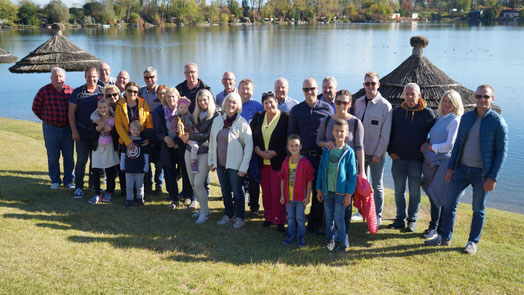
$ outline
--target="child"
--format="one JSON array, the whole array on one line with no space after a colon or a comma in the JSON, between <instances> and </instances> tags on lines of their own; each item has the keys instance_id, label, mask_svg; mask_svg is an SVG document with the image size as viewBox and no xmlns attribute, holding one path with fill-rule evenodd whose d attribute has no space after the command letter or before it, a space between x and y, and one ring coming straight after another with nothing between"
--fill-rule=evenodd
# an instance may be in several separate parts
<instances>
[{"instance_id":1,"label":"child","mask_svg":"<svg viewBox=\"0 0 524 295\"><path fill-rule=\"evenodd\" d=\"M280 200L281 204L286 204L287 211L288 227L287 238L281 243L285 245L290 244L296 236L298 248L305 246L304 238L306 230L305 223L305 208L309 202L312 189L312 183L314 179L314 169L312 165L306 158L301 156L300 152L302 148L300 137L295 134L291 134L287 140L287 147L291 155L286 157L281 167L281 196Z\"/></svg>"},{"instance_id":2,"label":"child","mask_svg":"<svg viewBox=\"0 0 524 295\"><path fill-rule=\"evenodd\" d=\"M177 114L179 119L179 123L175 134L181 135L187 133L194 133L199 131L196 128L196 124L194 123L193 118L189 112L189 108L191 101L185 97L180 97L177 102ZM198 163L197 154L199 147L197 141L189 140L188 144L191 148L191 171L194 173L198 173ZM183 154L182 157L183 160Z\"/></svg>"},{"instance_id":3,"label":"child","mask_svg":"<svg viewBox=\"0 0 524 295\"><path fill-rule=\"evenodd\" d=\"M111 201L111 197L115 187L116 168L114 167L119 165L119 159L116 151L118 148L118 136L114 127L113 111L108 100L102 97L97 104L97 109L91 116L93 123L91 133L92 151L91 161L94 183L95 195L87 202L91 204L96 204L101 201L107 203ZM103 169L106 169L106 179L107 185L105 193L101 197L100 182L100 175Z\"/></svg>"},{"instance_id":4,"label":"child","mask_svg":"<svg viewBox=\"0 0 524 295\"><path fill-rule=\"evenodd\" d=\"M120 169L125 172L126 180L127 199L125 205L126 208L131 207L133 203L133 188L136 188L138 203L139 207L144 205L144 173L148 173L149 163L149 148L146 146L142 146L144 140L140 137L141 133L141 125L139 121L133 120L130 124L129 129L130 133L130 137L133 141L133 147L125 147L121 154Z\"/></svg>"},{"instance_id":5,"label":"child","mask_svg":"<svg viewBox=\"0 0 524 295\"><path fill-rule=\"evenodd\" d=\"M317 192L317 198L319 202L324 202L324 209L326 232L328 243L327 249L332 253L336 253L345 251L346 245L346 227L344 217L344 213L347 206L351 204L351 198L355 191L357 171L354 151L344 142L349 133L347 121L338 118L335 122L332 133L335 139L335 147L330 150L326 147L323 148L318 173L316 186Z\"/></svg>"}]
</instances>

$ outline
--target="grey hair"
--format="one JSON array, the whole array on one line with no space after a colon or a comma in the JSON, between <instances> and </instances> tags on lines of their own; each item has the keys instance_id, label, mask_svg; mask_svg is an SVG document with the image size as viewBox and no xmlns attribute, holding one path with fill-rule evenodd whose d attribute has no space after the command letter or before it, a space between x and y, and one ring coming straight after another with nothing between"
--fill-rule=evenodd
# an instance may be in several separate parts
<instances>
[{"instance_id":1,"label":"grey hair","mask_svg":"<svg viewBox=\"0 0 524 295\"><path fill-rule=\"evenodd\" d=\"M404 86L404 90L403 91L404 93L407 88L410 88L417 91L418 93L422 93L421 92L419 85L413 82L411 82L407 84Z\"/></svg>"},{"instance_id":2,"label":"grey hair","mask_svg":"<svg viewBox=\"0 0 524 295\"><path fill-rule=\"evenodd\" d=\"M238 107L236 113L239 114L242 112L242 102L241 98L239 94L235 92L231 92L225 97L222 103L222 109L225 110L225 106L227 102L227 101L232 100L236 101Z\"/></svg>"},{"instance_id":3,"label":"grey hair","mask_svg":"<svg viewBox=\"0 0 524 295\"><path fill-rule=\"evenodd\" d=\"M279 78L275 81L275 85L278 81L282 81L289 89L289 83L287 79L282 77L280 78Z\"/></svg>"},{"instance_id":4,"label":"grey hair","mask_svg":"<svg viewBox=\"0 0 524 295\"><path fill-rule=\"evenodd\" d=\"M184 65L184 69L188 68L189 66L193 66L197 69L195 70L198 70L198 65L196 63L192 62L190 63L186 63L188 64Z\"/></svg>"},{"instance_id":5,"label":"grey hair","mask_svg":"<svg viewBox=\"0 0 524 295\"><path fill-rule=\"evenodd\" d=\"M338 86L337 81L335 78L336 77L331 76L327 76L329 77L324 78L322 84L323 84L327 82L331 82L335 84L335 88L336 87Z\"/></svg>"},{"instance_id":6,"label":"grey hair","mask_svg":"<svg viewBox=\"0 0 524 295\"><path fill-rule=\"evenodd\" d=\"M150 66L148 67L144 70L143 74L146 74L148 72L154 74L156 76L157 74L157 70L154 68Z\"/></svg>"},{"instance_id":7,"label":"grey hair","mask_svg":"<svg viewBox=\"0 0 524 295\"><path fill-rule=\"evenodd\" d=\"M66 75L66 71L63 68L56 66L51 69L51 74L53 74L53 73L58 71L62 73L64 75Z\"/></svg>"}]
</instances>

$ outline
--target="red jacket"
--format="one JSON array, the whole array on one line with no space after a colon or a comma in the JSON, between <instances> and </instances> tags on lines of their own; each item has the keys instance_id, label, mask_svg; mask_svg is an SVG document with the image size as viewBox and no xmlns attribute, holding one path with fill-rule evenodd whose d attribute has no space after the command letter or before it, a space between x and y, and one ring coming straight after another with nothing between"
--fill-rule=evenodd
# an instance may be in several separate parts
<instances>
[{"instance_id":1,"label":"red jacket","mask_svg":"<svg viewBox=\"0 0 524 295\"><path fill-rule=\"evenodd\" d=\"M314 169L312 165L305 157L301 157L298 162L295 174L295 179L293 191L293 201L303 201L305 197L307 189L307 182L314 180ZM282 164L280 174L280 178L284 180L285 188L284 190L285 194L286 205L289 201L289 156L287 156Z\"/></svg>"},{"instance_id":2,"label":"red jacket","mask_svg":"<svg viewBox=\"0 0 524 295\"><path fill-rule=\"evenodd\" d=\"M375 205L374 201L373 192L369 183L367 180L357 175L357 183L354 196L354 205L362 215L365 222L367 222L368 229L371 234L375 234L377 232L378 228Z\"/></svg>"}]
</instances>

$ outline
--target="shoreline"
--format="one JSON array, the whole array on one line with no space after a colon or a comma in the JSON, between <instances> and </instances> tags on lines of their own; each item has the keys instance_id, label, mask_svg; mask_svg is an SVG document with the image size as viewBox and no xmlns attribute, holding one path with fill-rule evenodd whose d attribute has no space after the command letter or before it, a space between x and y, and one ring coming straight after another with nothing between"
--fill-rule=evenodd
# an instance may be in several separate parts
<instances>
[{"instance_id":1,"label":"shoreline","mask_svg":"<svg viewBox=\"0 0 524 295\"><path fill-rule=\"evenodd\" d=\"M509 203L504 207L491 206L493 205L491 204L487 204L486 206L487 208L501 211L506 212L522 215L524 215L524 211L516 209L515 210L511 210L512 205ZM465 196L462 197L460 203L465 204L471 204L471 198L470 193L471 187L466 190ZM41 122L37 121L33 121L21 119L16 119L4 117L0 117L0 120L8 120L24 122L31 123L41 124ZM394 188L390 187L388 187L384 183L384 188L389 191L393 192ZM422 189L421 191L421 196L426 197L427 197L424 193ZM385 171L387 174L387 169L389 166L386 162ZM488 201L489 199L489 193L488 195ZM0 126L0 130L2 129Z\"/></svg>"}]
</instances>

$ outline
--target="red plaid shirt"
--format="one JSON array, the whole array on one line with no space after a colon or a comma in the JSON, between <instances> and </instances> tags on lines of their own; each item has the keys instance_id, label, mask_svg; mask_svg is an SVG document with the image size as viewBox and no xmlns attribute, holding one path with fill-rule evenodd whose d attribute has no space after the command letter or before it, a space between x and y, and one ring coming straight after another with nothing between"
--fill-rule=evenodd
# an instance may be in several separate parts
<instances>
[{"instance_id":1,"label":"red plaid shirt","mask_svg":"<svg viewBox=\"0 0 524 295\"><path fill-rule=\"evenodd\" d=\"M65 84L61 91L57 91L52 84L48 84L39 90L34 99L32 109L35 115L45 123L53 126L60 127L69 125L68 120L69 97L73 91L73 88Z\"/></svg>"}]
</instances>

